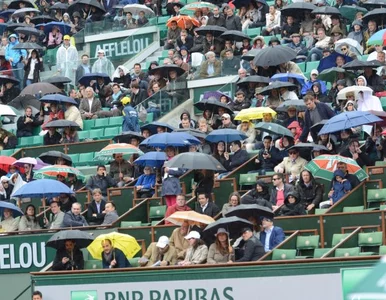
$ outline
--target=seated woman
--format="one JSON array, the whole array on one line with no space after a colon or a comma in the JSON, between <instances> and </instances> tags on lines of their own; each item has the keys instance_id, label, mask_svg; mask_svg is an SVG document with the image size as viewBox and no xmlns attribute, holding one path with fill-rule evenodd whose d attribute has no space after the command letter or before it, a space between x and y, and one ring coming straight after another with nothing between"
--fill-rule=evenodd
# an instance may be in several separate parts
<instances>
[{"instance_id":1,"label":"seated woman","mask_svg":"<svg viewBox=\"0 0 386 300\"><path fill-rule=\"evenodd\" d=\"M52 30L49 34L48 36L47 47L48 49L52 49L62 44L63 35L62 34L57 26L53 26Z\"/></svg>"},{"instance_id":2,"label":"seated woman","mask_svg":"<svg viewBox=\"0 0 386 300\"><path fill-rule=\"evenodd\" d=\"M138 198L151 198L155 191L156 177L156 175L152 173L152 168L148 166L147 165L144 169L144 174L139 177L135 185L136 191L137 189L137 194Z\"/></svg>"},{"instance_id":3,"label":"seated woman","mask_svg":"<svg viewBox=\"0 0 386 300\"><path fill-rule=\"evenodd\" d=\"M200 233L196 231L190 231L190 233L189 234L185 236L185 238L189 243L189 247L186 252L185 259L182 261L178 262L179 267L180 266L184 266L191 265L202 264L206 263L208 253L208 249L201 237Z\"/></svg>"},{"instance_id":4,"label":"seated woman","mask_svg":"<svg viewBox=\"0 0 386 300\"><path fill-rule=\"evenodd\" d=\"M110 239L106 239L102 241L102 245L103 251L101 257L102 255L102 265L104 269L113 268L124 268L131 267L130 263L127 259L125 255L120 249L113 247L112 243Z\"/></svg>"},{"instance_id":5,"label":"seated woman","mask_svg":"<svg viewBox=\"0 0 386 300\"><path fill-rule=\"evenodd\" d=\"M42 229L41 228L41 227L36 216L36 210L34 205L30 204L26 207L24 214L20 219L19 223L18 228L19 231L36 230Z\"/></svg>"},{"instance_id":6,"label":"seated woman","mask_svg":"<svg viewBox=\"0 0 386 300\"><path fill-rule=\"evenodd\" d=\"M315 208L318 208L321 201L322 201L323 193L322 186L316 182L312 174L307 170L303 170L300 175L299 181L296 183L295 189L299 196L300 203L303 204L308 213L313 212Z\"/></svg>"},{"instance_id":7,"label":"seated woman","mask_svg":"<svg viewBox=\"0 0 386 300\"><path fill-rule=\"evenodd\" d=\"M294 193L289 193L284 201L284 203L280 208L279 215L282 216L291 216L304 215L307 213L306 212L302 203L301 203L298 195Z\"/></svg>"},{"instance_id":8,"label":"seated woman","mask_svg":"<svg viewBox=\"0 0 386 300\"><path fill-rule=\"evenodd\" d=\"M13 189L13 185L9 177L5 176L2 176L0 179L0 201L3 201L10 202L11 196Z\"/></svg>"},{"instance_id":9,"label":"seated woman","mask_svg":"<svg viewBox=\"0 0 386 300\"><path fill-rule=\"evenodd\" d=\"M238 192L234 192L230 194L228 203L225 203L223 206L222 211L222 215L224 216L228 213L230 209L239 205L240 205L241 199L240 195Z\"/></svg>"},{"instance_id":10,"label":"seated woman","mask_svg":"<svg viewBox=\"0 0 386 300\"><path fill-rule=\"evenodd\" d=\"M78 132L77 134L77 129L75 128L66 127L63 132L61 141L59 141L63 144L78 143L79 141Z\"/></svg>"},{"instance_id":11,"label":"seated woman","mask_svg":"<svg viewBox=\"0 0 386 300\"><path fill-rule=\"evenodd\" d=\"M272 209L272 203L269 201L270 199L269 187L267 183L266 183L262 180L257 180L256 184L254 189L253 189L242 198L241 201L242 204L257 204Z\"/></svg>"},{"instance_id":12,"label":"seated woman","mask_svg":"<svg viewBox=\"0 0 386 300\"><path fill-rule=\"evenodd\" d=\"M207 260L207 264L214 264L227 263L232 260L233 254L233 249L230 245L229 238L229 233L223 228L219 228L216 234L215 233L216 238L215 243L214 243L210 245Z\"/></svg>"},{"instance_id":13,"label":"seated woman","mask_svg":"<svg viewBox=\"0 0 386 300\"><path fill-rule=\"evenodd\" d=\"M256 138L256 133L255 126L252 122L248 121L242 121L242 123L237 126L237 130L238 130L246 134L248 138L244 140L244 144L245 144L247 150L252 150L254 146Z\"/></svg>"}]
</instances>

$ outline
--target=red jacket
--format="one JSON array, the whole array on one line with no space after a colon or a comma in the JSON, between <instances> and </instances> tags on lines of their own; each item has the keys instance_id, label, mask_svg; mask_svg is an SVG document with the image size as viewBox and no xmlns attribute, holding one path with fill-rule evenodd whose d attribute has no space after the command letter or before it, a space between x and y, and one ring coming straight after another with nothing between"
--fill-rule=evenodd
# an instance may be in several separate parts
<instances>
[{"instance_id":1,"label":"red jacket","mask_svg":"<svg viewBox=\"0 0 386 300\"><path fill-rule=\"evenodd\" d=\"M169 207L168 207L166 212L165 215L165 219L171 215L175 212L180 211L189 211L192 209L186 205L182 207L177 206L177 204L174 205ZM170 222L165 220L165 224L173 224Z\"/></svg>"}]
</instances>

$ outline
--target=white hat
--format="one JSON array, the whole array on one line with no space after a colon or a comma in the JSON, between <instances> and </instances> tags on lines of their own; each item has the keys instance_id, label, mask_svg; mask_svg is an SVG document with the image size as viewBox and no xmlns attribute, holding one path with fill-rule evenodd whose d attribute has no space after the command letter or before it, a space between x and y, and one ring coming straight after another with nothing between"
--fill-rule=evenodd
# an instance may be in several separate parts
<instances>
[{"instance_id":1,"label":"white hat","mask_svg":"<svg viewBox=\"0 0 386 300\"><path fill-rule=\"evenodd\" d=\"M168 244L169 246L169 238L166 236L161 236L158 241L156 245L156 246L160 248L165 248Z\"/></svg>"},{"instance_id":2,"label":"white hat","mask_svg":"<svg viewBox=\"0 0 386 300\"><path fill-rule=\"evenodd\" d=\"M189 240L190 239L194 238L195 239L200 239L200 235L199 232L195 231L191 231L186 237L185 235L185 239Z\"/></svg>"},{"instance_id":3,"label":"white hat","mask_svg":"<svg viewBox=\"0 0 386 300\"><path fill-rule=\"evenodd\" d=\"M317 69L313 69L310 74L312 75L313 74L319 75L319 73Z\"/></svg>"},{"instance_id":4,"label":"white hat","mask_svg":"<svg viewBox=\"0 0 386 300\"><path fill-rule=\"evenodd\" d=\"M105 51L103 49L99 49L97 53L100 54L98 53L105 54Z\"/></svg>"}]
</instances>

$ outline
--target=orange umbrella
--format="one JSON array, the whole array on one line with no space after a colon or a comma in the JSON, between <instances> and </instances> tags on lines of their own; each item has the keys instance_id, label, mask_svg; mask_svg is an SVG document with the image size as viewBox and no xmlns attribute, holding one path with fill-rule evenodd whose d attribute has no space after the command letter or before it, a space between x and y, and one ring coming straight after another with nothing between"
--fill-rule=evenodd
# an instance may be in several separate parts
<instances>
[{"instance_id":1,"label":"orange umbrella","mask_svg":"<svg viewBox=\"0 0 386 300\"><path fill-rule=\"evenodd\" d=\"M189 16L183 15L179 15L181 16L176 16L169 19L166 24L167 27L171 27L171 22L173 22L173 21L177 22L177 26L182 29L186 29L186 24L192 23L194 26L199 27L201 25L199 21Z\"/></svg>"},{"instance_id":2,"label":"orange umbrella","mask_svg":"<svg viewBox=\"0 0 386 300\"><path fill-rule=\"evenodd\" d=\"M188 222L190 226L194 226L195 225L199 226L201 224L205 224L207 225L212 223L216 221L212 218L212 217L192 211L179 211L181 212L176 212L169 216L166 220L172 223L177 225L181 225L185 222Z\"/></svg>"}]
</instances>

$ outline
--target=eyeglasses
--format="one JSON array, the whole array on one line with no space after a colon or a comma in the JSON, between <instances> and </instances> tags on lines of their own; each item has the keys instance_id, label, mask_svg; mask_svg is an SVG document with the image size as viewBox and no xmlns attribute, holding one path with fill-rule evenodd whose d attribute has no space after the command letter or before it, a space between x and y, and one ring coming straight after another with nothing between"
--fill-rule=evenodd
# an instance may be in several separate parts
<instances>
[{"instance_id":1,"label":"eyeglasses","mask_svg":"<svg viewBox=\"0 0 386 300\"><path fill-rule=\"evenodd\" d=\"M346 51L348 49L346 48L341 48L342 51Z\"/></svg>"},{"instance_id":2,"label":"eyeglasses","mask_svg":"<svg viewBox=\"0 0 386 300\"><path fill-rule=\"evenodd\" d=\"M297 152L292 151L288 153L290 154L289 155L297 154Z\"/></svg>"},{"instance_id":3,"label":"eyeglasses","mask_svg":"<svg viewBox=\"0 0 386 300\"><path fill-rule=\"evenodd\" d=\"M280 178L274 178L271 180L275 181L280 180Z\"/></svg>"}]
</instances>

